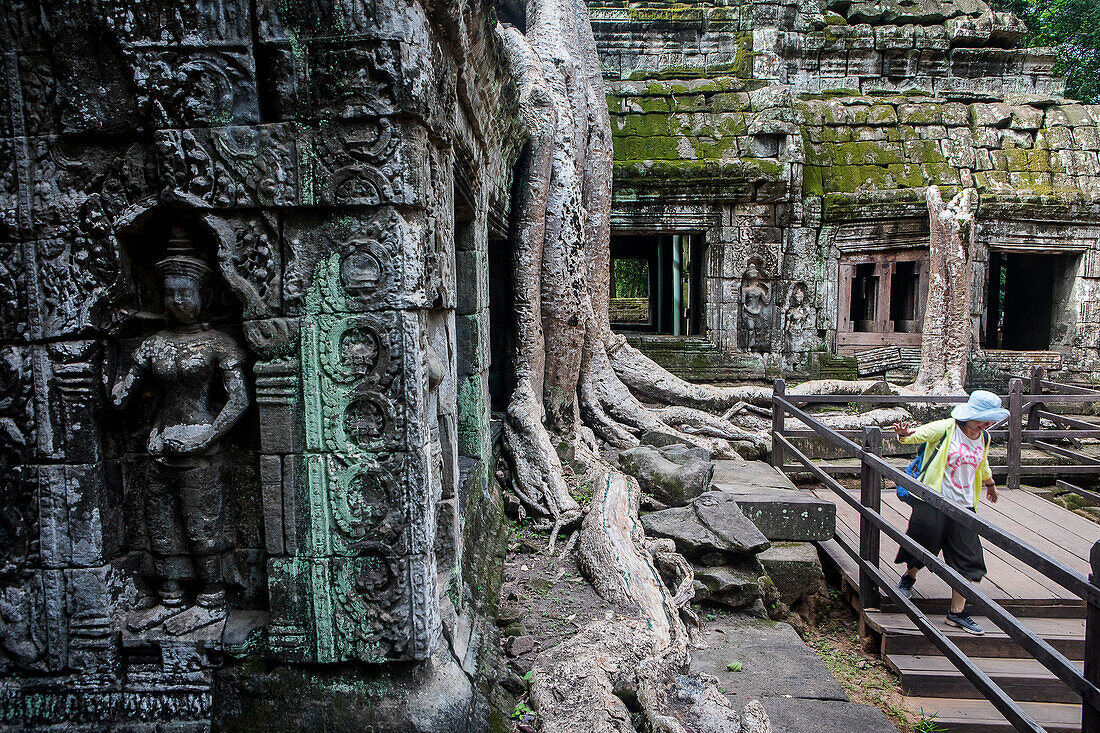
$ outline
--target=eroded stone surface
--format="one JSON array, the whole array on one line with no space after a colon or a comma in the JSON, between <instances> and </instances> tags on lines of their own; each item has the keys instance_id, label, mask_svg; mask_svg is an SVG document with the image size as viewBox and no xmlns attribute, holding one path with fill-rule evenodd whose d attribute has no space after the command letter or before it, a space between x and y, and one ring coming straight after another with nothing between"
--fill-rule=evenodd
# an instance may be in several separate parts
<instances>
[{"instance_id":1,"label":"eroded stone surface","mask_svg":"<svg viewBox=\"0 0 1100 733\"><path fill-rule=\"evenodd\" d=\"M691 559L707 553L719 552L737 555L754 554L768 547L769 543L766 537L743 515L733 497L719 492L707 492L683 507L675 507L647 514L642 517L642 523L648 535L671 538L676 544L677 550Z\"/></svg>"}]
</instances>

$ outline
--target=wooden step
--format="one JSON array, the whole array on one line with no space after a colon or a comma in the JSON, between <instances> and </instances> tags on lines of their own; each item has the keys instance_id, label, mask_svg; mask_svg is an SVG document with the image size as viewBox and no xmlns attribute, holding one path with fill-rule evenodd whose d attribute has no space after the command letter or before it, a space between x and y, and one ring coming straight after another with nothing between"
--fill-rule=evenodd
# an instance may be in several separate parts
<instances>
[{"instance_id":1,"label":"wooden step","mask_svg":"<svg viewBox=\"0 0 1100 733\"><path fill-rule=\"evenodd\" d=\"M926 638L904 614L870 610L863 615L871 629L882 636L880 652L884 655L931 655L939 653L938 649ZM929 616L930 620L967 655L990 658L1021 657L1030 656L1014 641L985 617L974 618L987 632L982 636L973 636L945 623L943 616ZM1021 618L1021 622L1061 653L1071 659L1084 658L1084 619L1044 618Z\"/></svg>"},{"instance_id":2,"label":"wooden step","mask_svg":"<svg viewBox=\"0 0 1100 733\"><path fill-rule=\"evenodd\" d=\"M1025 599L1021 600L1003 599L994 599L1009 613L1017 617L1067 619L1084 619L1086 612L1086 604L1078 599ZM921 611L928 615L945 615L949 606L949 599L932 599L918 598L913 602ZM881 610L892 613L901 613L900 607L885 600L883 600Z\"/></svg>"},{"instance_id":3,"label":"wooden step","mask_svg":"<svg viewBox=\"0 0 1100 733\"><path fill-rule=\"evenodd\" d=\"M934 722L938 730L948 733L1014 733L1014 728L989 701L968 699L950 700L935 698L907 697L906 704L914 711L923 711L929 717L935 714ZM1081 733L1081 706L1068 704L1024 702L1019 706L1049 733Z\"/></svg>"},{"instance_id":4,"label":"wooden step","mask_svg":"<svg viewBox=\"0 0 1100 733\"><path fill-rule=\"evenodd\" d=\"M991 658L971 657L971 661L984 672L1014 700L1031 702L1076 703L1081 699L1072 689L1034 659ZM931 655L886 655L883 660L900 678L902 688L907 695L942 698L983 698L981 694L946 657Z\"/></svg>"}]
</instances>

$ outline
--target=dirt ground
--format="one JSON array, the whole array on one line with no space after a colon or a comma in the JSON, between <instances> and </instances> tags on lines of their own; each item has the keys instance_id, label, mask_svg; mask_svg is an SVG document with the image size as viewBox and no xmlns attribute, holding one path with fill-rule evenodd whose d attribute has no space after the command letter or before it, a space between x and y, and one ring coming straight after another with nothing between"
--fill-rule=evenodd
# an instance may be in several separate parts
<instances>
[{"instance_id":1,"label":"dirt ground","mask_svg":"<svg viewBox=\"0 0 1100 733\"><path fill-rule=\"evenodd\" d=\"M568 535L560 534L553 555L548 552L549 534L534 529L528 522L512 521L501 603L502 648L508 664L507 685L519 698L512 713L513 731L531 733L539 729L537 718L526 702L526 679L538 652L551 648L589 623L617 612L581 577ZM798 605L799 617L789 619L807 643L818 654L853 702L879 707L903 733L932 733L937 730L934 721L908 709L894 676L875 655L861 648L856 619L835 588L808 598ZM702 618L715 609L697 608Z\"/></svg>"},{"instance_id":2,"label":"dirt ground","mask_svg":"<svg viewBox=\"0 0 1100 733\"><path fill-rule=\"evenodd\" d=\"M882 710L901 733L933 733L939 730L933 717L908 708L897 679L876 654L865 649L859 637L857 617L836 588L830 587L825 591L803 600L799 605L799 615L803 622L802 627L796 626L805 641L819 656L853 702L874 706Z\"/></svg>"},{"instance_id":3,"label":"dirt ground","mask_svg":"<svg viewBox=\"0 0 1100 733\"><path fill-rule=\"evenodd\" d=\"M508 663L508 688L519 696L512 714L514 730L525 733L537 730L536 716L527 705L526 678L538 653L553 647L594 620L606 618L615 611L580 574L575 552L569 544L570 535L560 534L553 554L548 553L549 533L535 530L528 522L512 520L508 554L506 558L499 619L502 630L503 651Z\"/></svg>"}]
</instances>

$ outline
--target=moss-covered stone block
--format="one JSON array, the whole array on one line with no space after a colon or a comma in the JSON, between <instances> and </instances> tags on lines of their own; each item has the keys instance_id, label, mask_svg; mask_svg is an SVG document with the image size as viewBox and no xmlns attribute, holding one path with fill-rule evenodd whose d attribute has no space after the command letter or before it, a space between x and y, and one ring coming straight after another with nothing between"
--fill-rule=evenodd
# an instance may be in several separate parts
<instances>
[{"instance_id":1,"label":"moss-covered stone block","mask_svg":"<svg viewBox=\"0 0 1100 733\"><path fill-rule=\"evenodd\" d=\"M1049 151L1045 150L1031 150L1026 151L1027 167L1026 169L1033 172L1051 172L1050 155Z\"/></svg>"},{"instance_id":2,"label":"moss-covered stone block","mask_svg":"<svg viewBox=\"0 0 1100 733\"><path fill-rule=\"evenodd\" d=\"M903 143L904 147L905 157L908 162L913 162L922 164L945 161L939 142L934 140L911 140Z\"/></svg>"},{"instance_id":3,"label":"moss-covered stone block","mask_svg":"<svg viewBox=\"0 0 1100 733\"><path fill-rule=\"evenodd\" d=\"M630 115L616 116L611 118L612 131L613 135L646 137L661 136L668 136L670 132L669 118L668 114L641 114L637 115Z\"/></svg>"},{"instance_id":4,"label":"moss-covered stone block","mask_svg":"<svg viewBox=\"0 0 1100 733\"><path fill-rule=\"evenodd\" d=\"M854 140L852 128L845 126L834 126L832 127L826 127L822 129L820 137L822 142L842 143Z\"/></svg>"},{"instance_id":5,"label":"moss-covered stone block","mask_svg":"<svg viewBox=\"0 0 1100 733\"><path fill-rule=\"evenodd\" d=\"M896 109L899 123L905 125L921 125L942 124L943 118L941 105L932 103L924 103L920 104L902 104Z\"/></svg>"},{"instance_id":6,"label":"moss-covered stone block","mask_svg":"<svg viewBox=\"0 0 1100 733\"><path fill-rule=\"evenodd\" d=\"M803 167L803 192L805 196L820 196L824 194L822 171L821 167L808 165Z\"/></svg>"},{"instance_id":7,"label":"moss-covered stone block","mask_svg":"<svg viewBox=\"0 0 1100 733\"><path fill-rule=\"evenodd\" d=\"M957 169L944 161L921 162L922 169L929 183L933 183L939 185L956 186L961 184L959 173Z\"/></svg>"},{"instance_id":8,"label":"moss-covered stone block","mask_svg":"<svg viewBox=\"0 0 1100 733\"><path fill-rule=\"evenodd\" d=\"M690 113L699 112L706 112L714 109L713 105L706 95L701 94L681 94L671 96L668 100L670 111L676 113L686 112Z\"/></svg>"},{"instance_id":9,"label":"moss-covered stone block","mask_svg":"<svg viewBox=\"0 0 1100 733\"><path fill-rule=\"evenodd\" d=\"M744 92L719 92L710 96L710 107L713 112L742 112L750 110L750 98L748 94Z\"/></svg>"},{"instance_id":10,"label":"moss-covered stone block","mask_svg":"<svg viewBox=\"0 0 1100 733\"><path fill-rule=\"evenodd\" d=\"M920 164L896 164L888 166L887 169L896 184L900 188L917 188L925 186L928 181Z\"/></svg>"},{"instance_id":11,"label":"moss-covered stone block","mask_svg":"<svg viewBox=\"0 0 1100 733\"><path fill-rule=\"evenodd\" d=\"M875 126L890 125L896 125L899 121L897 113L894 107L888 104L873 105L868 111L866 124Z\"/></svg>"},{"instance_id":12,"label":"moss-covered stone block","mask_svg":"<svg viewBox=\"0 0 1100 733\"><path fill-rule=\"evenodd\" d=\"M688 139L697 159L715 159L728 157L737 153L737 138L732 136L726 137L712 137L700 136Z\"/></svg>"},{"instance_id":13,"label":"moss-covered stone block","mask_svg":"<svg viewBox=\"0 0 1100 733\"><path fill-rule=\"evenodd\" d=\"M894 163L901 163L905 161L902 155L900 146L895 143L868 141L855 141L826 146L825 155L836 166L849 166L870 165L883 166Z\"/></svg>"},{"instance_id":14,"label":"moss-covered stone block","mask_svg":"<svg viewBox=\"0 0 1100 733\"><path fill-rule=\"evenodd\" d=\"M613 143L614 159L619 160L674 160L684 158L679 147L680 138L665 135L645 137L631 136L613 136Z\"/></svg>"},{"instance_id":15,"label":"moss-covered stone block","mask_svg":"<svg viewBox=\"0 0 1100 733\"><path fill-rule=\"evenodd\" d=\"M852 193L870 188L894 188L894 181L885 167L870 165L840 165L825 169L824 176L824 187L826 191L845 193Z\"/></svg>"}]
</instances>

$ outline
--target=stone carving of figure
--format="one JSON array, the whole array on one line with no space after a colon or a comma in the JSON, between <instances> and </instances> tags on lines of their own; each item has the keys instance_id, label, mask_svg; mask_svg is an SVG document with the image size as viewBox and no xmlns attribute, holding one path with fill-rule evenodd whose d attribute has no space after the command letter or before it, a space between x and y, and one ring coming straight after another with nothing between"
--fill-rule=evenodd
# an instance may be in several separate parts
<instances>
[{"instance_id":1,"label":"stone carving of figure","mask_svg":"<svg viewBox=\"0 0 1100 733\"><path fill-rule=\"evenodd\" d=\"M742 279L741 292L741 348L751 351L769 351L771 303L771 289L764 279L755 261L751 259Z\"/></svg>"},{"instance_id":2,"label":"stone carving of figure","mask_svg":"<svg viewBox=\"0 0 1100 733\"><path fill-rule=\"evenodd\" d=\"M164 303L170 326L146 339L135 352L129 370L115 383L110 396L114 406L121 409L142 377L153 376L162 394L162 402L147 443L151 461L143 498L159 603L131 614L126 625L133 631L143 631L163 624L168 634L181 635L226 618L226 595L222 574L222 555L226 549L223 522L225 486L219 454L221 440L238 421L250 404L244 376L244 352L231 336L200 323L204 303L208 303L213 272L201 259L175 253L157 264L164 286ZM187 604L181 579L194 576L199 583L193 604ZM219 404L214 388L217 383L225 393L225 403Z\"/></svg>"},{"instance_id":3,"label":"stone carving of figure","mask_svg":"<svg viewBox=\"0 0 1100 733\"><path fill-rule=\"evenodd\" d=\"M813 330L813 309L807 304L808 296L808 291L804 282L796 282L790 292L785 318L785 336L788 342L788 351L795 351L802 350L807 347L803 344L807 331Z\"/></svg>"}]
</instances>

